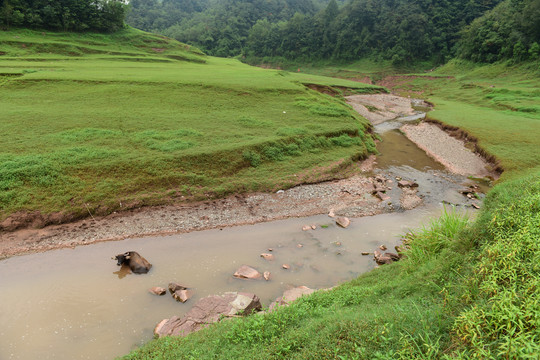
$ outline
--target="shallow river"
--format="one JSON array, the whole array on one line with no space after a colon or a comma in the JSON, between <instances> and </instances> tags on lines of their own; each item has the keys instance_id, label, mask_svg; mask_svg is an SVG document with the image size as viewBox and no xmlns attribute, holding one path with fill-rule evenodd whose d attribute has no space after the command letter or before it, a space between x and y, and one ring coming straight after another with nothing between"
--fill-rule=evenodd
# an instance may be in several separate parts
<instances>
[{"instance_id":1,"label":"shallow river","mask_svg":"<svg viewBox=\"0 0 540 360\"><path fill-rule=\"evenodd\" d=\"M371 256L361 256L362 251L371 252L383 243L390 249L400 242L400 236L440 214L443 200L454 203L461 201L463 197L456 190L465 179L449 174L399 133L389 128L381 131L384 142L380 144L379 171L416 180L426 204L415 210L354 219L348 229L338 228L332 219L325 215L213 230L163 237L151 237L111 242L9 258L0 262L0 359L108 359L125 354L152 339L153 328L160 320L187 312L199 298L228 291L247 291L257 294L265 306L292 286L306 285L311 288L326 288L354 278L376 266ZM121 274L111 256L131 250L138 251L154 265L147 275ZM169 294L159 297L147 292L151 286L166 286L172 280L193 288L196 295L185 304L176 302ZM232 274L243 264L251 265L261 271L271 271L271 281L246 281L233 278ZM271 263L259 257L271 247L276 260ZM393 202L400 202L397 186L390 193ZM302 231L302 225L317 225L316 230ZM282 264L290 264L290 270L281 269Z\"/></svg>"}]
</instances>

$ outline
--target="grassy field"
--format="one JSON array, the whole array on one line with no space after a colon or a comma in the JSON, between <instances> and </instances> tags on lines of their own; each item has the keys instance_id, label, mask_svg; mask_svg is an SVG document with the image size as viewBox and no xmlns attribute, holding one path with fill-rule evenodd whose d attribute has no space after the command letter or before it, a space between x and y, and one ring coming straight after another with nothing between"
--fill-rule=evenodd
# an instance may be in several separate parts
<instances>
[{"instance_id":1,"label":"grassy field","mask_svg":"<svg viewBox=\"0 0 540 360\"><path fill-rule=\"evenodd\" d=\"M284 188L304 182L337 176L337 171L374 151L374 143L367 132L369 125L345 104L339 95L343 92L380 92L382 88L331 78L250 67L235 60L207 57L197 49L166 38L129 29L112 35L40 32L27 30L0 31L0 200L0 222L14 212L39 211L44 214L63 213L65 219L109 212L143 205L207 199L238 192ZM338 96L333 97L308 89L305 85L315 85L335 92Z\"/></svg>"},{"instance_id":2,"label":"grassy field","mask_svg":"<svg viewBox=\"0 0 540 360\"><path fill-rule=\"evenodd\" d=\"M449 210L423 228L406 235L407 259L378 269L329 291L318 292L276 312L223 322L185 338L164 338L153 341L128 355L125 359L353 359L537 359L540 352L540 226L540 132L537 105L539 73L527 66L516 67L503 64L485 67L453 63L428 76L411 77L398 88L401 93L426 97L437 105L430 117L467 130L487 152L497 157L505 171L499 182L486 197L482 210L474 222ZM358 73L369 73L357 68Z\"/></svg>"}]
</instances>

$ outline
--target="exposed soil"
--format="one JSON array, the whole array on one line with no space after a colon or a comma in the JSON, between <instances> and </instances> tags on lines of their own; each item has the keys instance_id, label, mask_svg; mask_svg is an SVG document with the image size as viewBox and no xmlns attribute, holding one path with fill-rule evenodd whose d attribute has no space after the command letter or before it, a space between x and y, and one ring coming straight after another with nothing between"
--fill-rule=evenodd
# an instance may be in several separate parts
<instances>
[{"instance_id":1,"label":"exposed soil","mask_svg":"<svg viewBox=\"0 0 540 360\"><path fill-rule=\"evenodd\" d=\"M223 199L192 204L142 208L124 213L114 213L108 216L96 217L67 224L53 225L40 229L26 229L0 233L0 259L25 253L46 251L51 249L76 246L110 240L116 240L147 235L169 234L255 223L294 217L301 217L332 212L337 216L359 217L378 214L392 211L385 202L372 195L375 186L381 187L380 181L373 177L355 176L347 179L300 186L275 193L260 193L233 196ZM364 167L369 170L374 158L370 158Z\"/></svg>"},{"instance_id":2,"label":"exposed soil","mask_svg":"<svg viewBox=\"0 0 540 360\"><path fill-rule=\"evenodd\" d=\"M336 216L358 217L390 212L395 209L382 194L387 183L382 175L371 177L357 175L347 179L300 186L275 193L258 193L246 195L237 195L213 201L142 208L84 220L41 228L44 220L40 214L20 214L20 220L25 222L26 229L11 231L0 231L0 259L31 252L38 252L99 242L151 235L169 234L255 223L294 217L301 217L327 213L332 213ZM410 139L453 172L474 175L480 177L490 175L485 162L477 162L479 156L466 149L463 142L453 138L435 125L423 123L419 126L408 126L404 130ZM355 95L348 98L355 109L374 123L414 114L410 99L384 94L370 95ZM418 206L422 201L414 191L403 191L400 199L402 209L409 209ZM375 157L371 156L358 166L363 172L370 172L375 164ZM9 229L9 224L2 223L4 229ZM10 221L16 221L18 217L14 214ZM475 156L475 160L468 160L471 154Z\"/></svg>"},{"instance_id":3,"label":"exposed soil","mask_svg":"<svg viewBox=\"0 0 540 360\"><path fill-rule=\"evenodd\" d=\"M481 178L486 177L493 177L493 174L488 170L490 166L481 156L466 148L464 142L451 136L439 127L433 124L423 122L417 125L408 124L401 127L403 133L429 155L442 164L452 172L466 176L472 176Z\"/></svg>"},{"instance_id":4,"label":"exposed soil","mask_svg":"<svg viewBox=\"0 0 540 360\"><path fill-rule=\"evenodd\" d=\"M428 79L441 79L441 77L429 76L405 75L393 75L391 76L387 76L380 80L376 82L377 85L385 87L389 89L393 89L409 83L413 80L417 78ZM452 76L448 76L449 79L453 78Z\"/></svg>"},{"instance_id":5,"label":"exposed soil","mask_svg":"<svg viewBox=\"0 0 540 360\"><path fill-rule=\"evenodd\" d=\"M370 121L374 126L385 121L393 119L397 117L404 116L414 115L416 111L412 108L410 99L389 94L376 94L372 95L353 95L347 97L347 102L361 115Z\"/></svg>"}]
</instances>

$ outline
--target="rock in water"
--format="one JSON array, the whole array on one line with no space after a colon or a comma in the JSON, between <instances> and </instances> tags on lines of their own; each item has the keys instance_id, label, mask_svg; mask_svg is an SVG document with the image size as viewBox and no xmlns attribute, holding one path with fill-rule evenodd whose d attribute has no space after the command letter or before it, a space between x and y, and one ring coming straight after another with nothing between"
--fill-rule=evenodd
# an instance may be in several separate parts
<instances>
[{"instance_id":1,"label":"rock in water","mask_svg":"<svg viewBox=\"0 0 540 360\"><path fill-rule=\"evenodd\" d=\"M274 255L272 254L266 253L262 253L260 256L264 258L266 260L273 261L274 259Z\"/></svg>"},{"instance_id":2,"label":"rock in water","mask_svg":"<svg viewBox=\"0 0 540 360\"><path fill-rule=\"evenodd\" d=\"M153 288L149 289L149 292L156 295L160 295L160 296L165 294L166 293L166 289L161 287L151 287Z\"/></svg>"},{"instance_id":3,"label":"rock in water","mask_svg":"<svg viewBox=\"0 0 540 360\"><path fill-rule=\"evenodd\" d=\"M261 275L257 270L251 267L246 265L242 265L234 274L233 276L237 278L244 279L258 279L262 276Z\"/></svg>"},{"instance_id":4,"label":"rock in water","mask_svg":"<svg viewBox=\"0 0 540 360\"><path fill-rule=\"evenodd\" d=\"M338 217L336 220L337 225L342 226L340 227L347 228L350 224L350 220L346 217Z\"/></svg>"},{"instance_id":5,"label":"rock in water","mask_svg":"<svg viewBox=\"0 0 540 360\"><path fill-rule=\"evenodd\" d=\"M171 282L170 284L169 282L168 288L171 294L172 294L177 291L181 290L185 290L189 288L180 284L175 282Z\"/></svg>"},{"instance_id":6,"label":"rock in water","mask_svg":"<svg viewBox=\"0 0 540 360\"><path fill-rule=\"evenodd\" d=\"M263 276L266 281L269 281L270 279L271 273L267 271L263 273Z\"/></svg>"},{"instance_id":7,"label":"rock in water","mask_svg":"<svg viewBox=\"0 0 540 360\"><path fill-rule=\"evenodd\" d=\"M188 300L193 296L193 291L188 289L181 289L183 290L178 290L173 293L172 295L174 299L180 302L184 303Z\"/></svg>"},{"instance_id":8,"label":"rock in water","mask_svg":"<svg viewBox=\"0 0 540 360\"><path fill-rule=\"evenodd\" d=\"M185 336L190 333L197 331L209 324L217 322L222 318L227 317L234 317L242 315L247 315L262 308L260 300L255 294L247 293L228 292L223 295L214 295L199 300L190 311L182 317L175 316L169 319L163 319L155 328L153 333L159 337L168 336Z\"/></svg>"}]
</instances>

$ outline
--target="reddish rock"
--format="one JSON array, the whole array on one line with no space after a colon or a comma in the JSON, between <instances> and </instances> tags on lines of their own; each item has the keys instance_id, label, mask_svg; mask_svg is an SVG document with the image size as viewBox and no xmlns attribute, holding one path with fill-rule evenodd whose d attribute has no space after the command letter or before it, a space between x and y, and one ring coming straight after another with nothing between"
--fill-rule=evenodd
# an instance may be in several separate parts
<instances>
[{"instance_id":1,"label":"reddish rock","mask_svg":"<svg viewBox=\"0 0 540 360\"><path fill-rule=\"evenodd\" d=\"M180 302L184 303L188 300L193 296L193 291L188 289L181 289L183 290L178 290L173 293L172 295L175 300Z\"/></svg>"},{"instance_id":2,"label":"reddish rock","mask_svg":"<svg viewBox=\"0 0 540 360\"><path fill-rule=\"evenodd\" d=\"M392 262L400 260L400 256L398 254L387 252L383 254L381 254L381 252L375 249L374 254L374 259L378 265L390 264Z\"/></svg>"},{"instance_id":3,"label":"reddish rock","mask_svg":"<svg viewBox=\"0 0 540 360\"><path fill-rule=\"evenodd\" d=\"M388 195L384 193L379 191L379 192L376 193L376 197L378 198L382 201L390 200L391 199Z\"/></svg>"},{"instance_id":4,"label":"reddish rock","mask_svg":"<svg viewBox=\"0 0 540 360\"><path fill-rule=\"evenodd\" d=\"M217 322L223 318L251 314L252 312L259 311L262 307L259 299L256 295L249 293L242 293L230 292L223 295L217 295L211 296L201 299L195 304L191 310L182 317L175 316L169 319L164 319L155 327L154 332L158 337L169 336L184 336L188 334L199 330L209 324Z\"/></svg>"},{"instance_id":5,"label":"reddish rock","mask_svg":"<svg viewBox=\"0 0 540 360\"><path fill-rule=\"evenodd\" d=\"M266 260L273 261L274 259L274 255L272 254L266 253L262 253L260 256Z\"/></svg>"},{"instance_id":6,"label":"reddish rock","mask_svg":"<svg viewBox=\"0 0 540 360\"><path fill-rule=\"evenodd\" d=\"M303 231L306 231L311 230L311 226L307 225L304 225L302 228Z\"/></svg>"},{"instance_id":7,"label":"reddish rock","mask_svg":"<svg viewBox=\"0 0 540 360\"><path fill-rule=\"evenodd\" d=\"M269 281L271 276L271 273L267 271L263 273L263 278L267 281Z\"/></svg>"},{"instance_id":8,"label":"reddish rock","mask_svg":"<svg viewBox=\"0 0 540 360\"><path fill-rule=\"evenodd\" d=\"M338 217L336 220L337 225L342 226L340 227L347 228L350 224L350 220L346 217Z\"/></svg>"},{"instance_id":9,"label":"reddish rock","mask_svg":"<svg viewBox=\"0 0 540 360\"><path fill-rule=\"evenodd\" d=\"M287 306L292 302L305 295L312 294L315 290L309 288L305 286L301 286L285 291L281 297L277 298L274 302L269 305L269 311L274 310L278 306Z\"/></svg>"},{"instance_id":10,"label":"reddish rock","mask_svg":"<svg viewBox=\"0 0 540 360\"><path fill-rule=\"evenodd\" d=\"M387 248L384 244L382 245L381 246L380 244L379 249L384 251L388 249Z\"/></svg>"},{"instance_id":11,"label":"reddish rock","mask_svg":"<svg viewBox=\"0 0 540 360\"><path fill-rule=\"evenodd\" d=\"M303 244L297 244L297 248L302 248L303 246Z\"/></svg>"},{"instance_id":12,"label":"reddish rock","mask_svg":"<svg viewBox=\"0 0 540 360\"><path fill-rule=\"evenodd\" d=\"M290 269L290 266L287 264L283 264L282 267L284 269Z\"/></svg>"},{"instance_id":13,"label":"reddish rock","mask_svg":"<svg viewBox=\"0 0 540 360\"><path fill-rule=\"evenodd\" d=\"M261 277L261 273L260 273L255 269L251 267L246 265L242 265L234 274L233 276L237 278L244 279L258 279Z\"/></svg>"},{"instance_id":14,"label":"reddish rock","mask_svg":"<svg viewBox=\"0 0 540 360\"><path fill-rule=\"evenodd\" d=\"M185 290L189 288L187 287L175 282L171 282L170 284L169 282L168 288L170 293L173 294L177 291L181 290Z\"/></svg>"},{"instance_id":15,"label":"reddish rock","mask_svg":"<svg viewBox=\"0 0 540 360\"><path fill-rule=\"evenodd\" d=\"M160 296L165 294L166 293L166 289L161 287L153 287L149 289L149 292L156 295L160 295Z\"/></svg>"}]
</instances>

